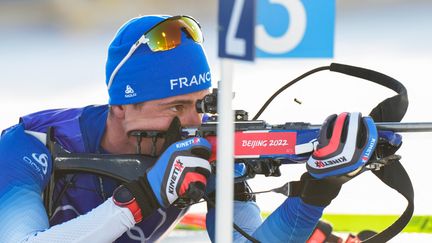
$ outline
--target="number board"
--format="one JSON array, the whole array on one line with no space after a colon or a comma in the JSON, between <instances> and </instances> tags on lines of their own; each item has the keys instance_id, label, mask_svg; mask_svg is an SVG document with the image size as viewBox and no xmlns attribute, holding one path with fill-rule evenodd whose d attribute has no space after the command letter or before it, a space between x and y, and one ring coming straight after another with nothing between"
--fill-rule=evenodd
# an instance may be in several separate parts
<instances>
[{"instance_id":1,"label":"number board","mask_svg":"<svg viewBox=\"0 0 432 243\"><path fill-rule=\"evenodd\" d=\"M312 57L333 57L334 47L335 0L257 0L257 7L254 0L219 0L219 57L247 60L253 61L254 57L269 58Z\"/></svg>"},{"instance_id":2,"label":"number board","mask_svg":"<svg viewBox=\"0 0 432 243\"><path fill-rule=\"evenodd\" d=\"M255 56L255 36L254 32L255 28L255 0L219 0L218 30L219 32L218 39L219 46L218 50L219 57L247 60L253 61Z\"/></svg>"}]
</instances>

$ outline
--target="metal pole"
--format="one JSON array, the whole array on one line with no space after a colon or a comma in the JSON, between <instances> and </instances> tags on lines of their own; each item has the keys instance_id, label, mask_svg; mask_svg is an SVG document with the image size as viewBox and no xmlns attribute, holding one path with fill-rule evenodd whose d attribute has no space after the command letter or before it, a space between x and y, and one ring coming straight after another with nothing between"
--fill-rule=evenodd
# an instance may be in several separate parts
<instances>
[{"instance_id":1,"label":"metal pole","mask_svg":"<svg viewBox=\"0 0 432 243\"><path fill-rule=\"evenodd\" d=\"M407 132L432 132L432 122L413 122L409 123L389 122L377 122L376 125L378 130L385 130L402 133ZM320 125L311 125L310 128L314 128L318 129L322 126Z\"/></svg>"},{"instance_id":2,"label":"metal pole","mask_svg":"<svg viewBox=\"0 0 432 243\"><path fill-rule=\"evenodd\" d=\"M222 59L221 64L221 80L219 83L218 92L218 118L219 122L217 126L217 132L218 136L217 143L217 158L216 171L216 227L215 238L216 242L224 243L233 241L232 234L233 236L233 207L234 173L234 116L232 108L232 87L233 61L229 59Z\"/></svg>"}]
</instances>

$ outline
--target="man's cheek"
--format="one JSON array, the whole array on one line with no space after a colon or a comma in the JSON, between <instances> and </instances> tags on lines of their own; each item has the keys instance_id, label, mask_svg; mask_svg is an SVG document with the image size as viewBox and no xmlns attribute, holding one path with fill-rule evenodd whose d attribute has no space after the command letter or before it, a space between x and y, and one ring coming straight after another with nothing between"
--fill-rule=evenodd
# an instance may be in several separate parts
<instances>
[{"instance_id":1,"label":"man's cheek","mask_svg":"<svg viewBox=\"0 0 432 243\"><path fill-rule=\"evenodd\" d=\"M128 133L135 130L152 131L166 131L172 119L173 118L169 117L163 116L165 117L154 117L138 118L126 120L123 122L123 126L124 126L127 133Z\"/></svg>"}]
</instances>

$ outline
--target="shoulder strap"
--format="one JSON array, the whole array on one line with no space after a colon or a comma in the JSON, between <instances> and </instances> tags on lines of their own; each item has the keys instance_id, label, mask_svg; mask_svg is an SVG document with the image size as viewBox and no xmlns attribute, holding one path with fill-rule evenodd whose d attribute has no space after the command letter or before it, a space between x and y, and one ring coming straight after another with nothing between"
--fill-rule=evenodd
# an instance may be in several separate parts
<instances>
[{"instance_id":1,"label":"shoulder strap","mask_svg":"<svg viewBox=\"0 0 432 243\"><path fill-rule=\"evenodd\" d=\"M401 216L391 225L383 231L376 235L368 239L364 242L386 242L402 231L409 222L413 214L414 210L414 193L412 184L409 176L402 165L399 161L395 161L374 172L373 172L377 177L387 185L397 191L402 195L403 195L408 202L408 204L405 210Z\"/></svg>"},{"instance_id":2,"label":"shoulder strap","mask_svg":"<svg viewBox=\"0 0 432 243\"><path fill-rule=\"evenodd\" d=\"M371 111L370 115L374 120L376 122L400 122L404 116L407 110L408 106L408 100L407 91L403 84L393 78L382 73L377 72L373 70L358 67L335 63L330 64L330 71L338 72L359 78L368 80L374 83L381 85L394 91L397 93L396 95L386 99L380 103Z\"/></svg>"},{"instance_id":3,"label":"shoulder strap","mask_svg":"<svg viewBox=\"0 0 432 243\"><path fill-rule=\"evenodd\" d=\"M376 122L400 122L406 113L408 106L408 98L406 88L398 81L386 75L372 70L335 63L330 64L330 71L334 71L346 74L371 81L372 82L379 84L395 91L397 94L392 97L386 99L380 103L371 111L370 115L374 120ZM395 161L386 165L379 170L373 172L377 177L387 185L397 191L406 198L408 204L402 215L391 225L386 229L363 242L386 242L402 231L404 227L408 224L413 214L414 208L414 190L409 176L402 165L399 161Z\"/></svg>"},{"instance_id":4,"label":"shoulder strap","mask_svg":"<svg viewBox=\"0 0 432 243\"><path fill-rule=\"evenodd\" d=\"M387 185L400 193L408 201L408 205L402 215L391 225L383 231L376 235L366 240L365 242L386 242L402 231L409 222L414 212L414 190L409 176L400 161L395 161L388 164L379 170L373 172L377 177ZM408 104L407 94L406 91L385 100L372 110L370 115L376 122L390 122L388 121L398 122L402 119L406 111Z\"/></svg>"}]
</instances>

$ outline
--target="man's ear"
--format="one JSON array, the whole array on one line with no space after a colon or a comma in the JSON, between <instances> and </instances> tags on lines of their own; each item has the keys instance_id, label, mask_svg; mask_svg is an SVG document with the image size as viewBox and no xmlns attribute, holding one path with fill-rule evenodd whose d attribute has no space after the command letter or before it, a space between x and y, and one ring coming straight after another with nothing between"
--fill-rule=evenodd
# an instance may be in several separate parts
<instances>
[{"instance_id":1,"label":"man's ear","mask_svg":"<svg viewBox=\"0 0 432 243\"><path fill-rule=\"evenodd\" d=\"M115 105L111 106L111 111L110 113L115 117L119 119L124 119L125 117L125 107L122 105Z\"/></svg>"}]
</instances>

